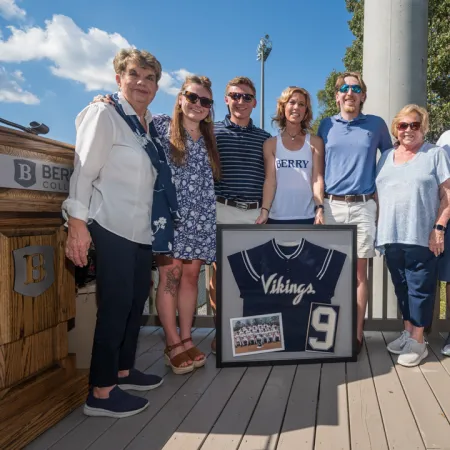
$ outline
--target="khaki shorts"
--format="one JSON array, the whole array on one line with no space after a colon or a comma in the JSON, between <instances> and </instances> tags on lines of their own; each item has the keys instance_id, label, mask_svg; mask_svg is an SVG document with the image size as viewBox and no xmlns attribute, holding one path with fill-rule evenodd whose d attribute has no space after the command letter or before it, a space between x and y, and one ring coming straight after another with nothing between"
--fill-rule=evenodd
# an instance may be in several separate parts
<instances>
[{"instance_id":1,"label":"khaki shorts","mask_svg":"<svg viewBox=\"0 0 450 450\"><path fill-rule=\"evenodd\" d=\"M217 224L255 224L256 220L260 214L260 209L245 210L237 208L233 206L229 206L218 202L216 202L216 220Z\"/></svg>"},{"instance_id":2,"label":"khaki shorts","mask_svg":"<svg viewBox=\"0 0 450 450\"><path fill-rule=\"evenodd\" d=\"M375 256L374 246L376 234L376 227L377 205L373 198L365 202L357 202L353 203L349 202L326 199L324 201L324 216L326 225L333 225L344 224L357 225L357 258L371 258Z\"/></svg>"}]
</instances>

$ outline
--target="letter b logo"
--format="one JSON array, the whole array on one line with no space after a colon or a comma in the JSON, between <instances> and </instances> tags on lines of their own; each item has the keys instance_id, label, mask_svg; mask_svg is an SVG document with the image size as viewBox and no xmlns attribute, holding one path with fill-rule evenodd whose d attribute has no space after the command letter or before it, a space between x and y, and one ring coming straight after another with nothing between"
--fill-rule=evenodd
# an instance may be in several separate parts
<instances>
[{"instance_id":1,"label":"letter b logo","mask_svg":"<svg viewBox=\"0 0 450 450\"><path fill-rule=\"evenodd\" d=\"M18 249L13 251L15 272L14 285L14 290L19 293L26 296L37 297L47 290L54 283L54 250L52 246L31 246Z\"/></svg>"},{"instance_id":2,"label":"letter b logo","mask_svg":"<svg viewBox=\"0 0 450 450\"><path fill-rule=\"evenodd\" d=\"M36 183L36 164L32 161L20 159L14 159L14 181L20 185L26 188L30 187Z\"/></svg>"}]
</instances>

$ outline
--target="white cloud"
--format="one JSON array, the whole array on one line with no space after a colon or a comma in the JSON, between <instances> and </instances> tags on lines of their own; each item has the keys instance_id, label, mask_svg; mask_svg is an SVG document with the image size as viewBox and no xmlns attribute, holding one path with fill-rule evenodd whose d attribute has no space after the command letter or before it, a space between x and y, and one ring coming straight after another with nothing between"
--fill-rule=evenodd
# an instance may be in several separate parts
<instances>
[{"instance_id":1,"label":"white cloud","mask_svg":"<svg viewBox=\"0 0 450 450\"><path fill-rule=\"evenodd\" d=\"M159 83L159 87L166 92L173 95L177 95L184 80L187 76L192 74L185 69L180 69L170 73L163 72L161 79Z\"/></svg>"},{"instance_id":2,"label":"white cloud","mask_svg":"<svg viewBox=\"0 0 450 450\"><path fill-rule=\"evenodd\" d=\"M75 81L84 85L86 90L91 91L105 90L110 91L116 89L115 76L112 64L113 59L117 51L121 48L133 47L130 43L118 33L108 33L97 28L91 28L86 32L77 26L71 18L61 15L54 15L52 19L46 21L45 28L35 27L19 29L13 26L9 27L11 34L7 40L0 40L0 61L17 63L36 60L47 60L51 62L50 69L55 76ZM184 68L171 73L163 72L160 88L172 95L176 94L184 74L188 73Z\"/></svg>"},{"instance_id":3,"label":"white cloud","mask_svg":"<svg viewBox=\"0 0 450 450\"><path fill-rule=\"evenodd\" d=\"M38 98L33 94L25 90L20 86L19 82L23 82L25 81L21 72L17 71L12 74L8 73L5 68L0 66L0 102L13 103L23 103L29 105L39 104L40 102Z\"/></svg>"},{"instance_id":4,"label":"white cloud","mask_svg":"<svg viewBox=\"0 0 450 450\"><path fill-rule=\"evenodd\" d=\"M21 9L15 4L15 0L0 0L0 15L7 20L19 19L21 20L25 19L26 14L25 10Z\"/></svg>"}]
</instances>

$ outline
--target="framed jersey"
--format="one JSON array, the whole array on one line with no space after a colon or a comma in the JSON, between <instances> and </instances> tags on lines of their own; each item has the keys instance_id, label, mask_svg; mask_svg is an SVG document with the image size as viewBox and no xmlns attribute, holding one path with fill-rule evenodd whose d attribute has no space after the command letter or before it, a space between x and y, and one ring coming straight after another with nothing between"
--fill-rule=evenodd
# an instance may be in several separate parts
<instances>
[{"instance_id":1,"label":"framed jersey","mask_svg":"<svg viewBox=\"0 0 450 450\"><path fill-rule=\"evenodd\" d=\"M287 364L356 361L356 226L350 225L327 226L299 225L218 225L216 298L217 304L217 367L271 364Z\"/></svg>"}]
</instances>

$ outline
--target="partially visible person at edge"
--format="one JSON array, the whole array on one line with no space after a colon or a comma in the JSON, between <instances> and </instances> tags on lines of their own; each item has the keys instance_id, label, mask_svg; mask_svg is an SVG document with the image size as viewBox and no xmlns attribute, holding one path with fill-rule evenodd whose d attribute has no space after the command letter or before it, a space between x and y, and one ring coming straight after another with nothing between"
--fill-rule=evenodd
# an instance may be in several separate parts
<instances>
[{"instance_id":1,"label":"partially visible person at edge","mask_svg":"<svg viewBox=\"0 0 450 450\"><path fill-rule=\"evenodd\" d=\"M87 265L87 253L92 239L96 249L98 307L90 370L90 387L84 410L85 415L121 418L136 414L148 407L148 399L132 395L127 390L147 391L162 384L162 377L143 373L133 368L142 312L150 291L152 258L152 251L168 252L173 235L173 222L178 215L175 188L171 180L171 173L147 108L155 96L161 76L161 66L158 60L148 52L134 49L121 49L113 60L119 92L112 96L113 104L93 103L81 111L76 120L77 133L75 151L74 172L70 181L70 192L62 207L68 228L66 255L78 267ZM165 222L165 230L158 230L151 223Z\"/></svg>"},{"instance_id":2,"label":"partially visible person at edge","mask_svg":"<svg viewBox=\"0 0 450 450\"><path fill-rule=\"evenodd\" d=\"M309 133L312 119L312 112L310 96L306 89L294 86L285 89L277 101L277 110L272 122L276 124L280 130L279 135L264 142L265 178L261 213L256 223L279 224L323 224L323 198L324 184L323 180L324 158L323 141L318 137Z\"/></svg>"},{"instance_id":3,"label":"partially visible person at edge","mask_svg":"<svg viewBox=\"0 0 450 450\"><path fill-rule=\"evenodd\" d=\"M450 161L444 149L424 141L424 136L428 130L428 112L423 108L412 104L404 107L393 119L391 132L398 141L391 150L384 153L378 162L376 182L379 210L378 228L376 242L376 247L384 254L404 321L404 330L399 337L387 345L388 352L398 355L398 364L408 367L417 366L428 354L427 345L424 339L424 328L431 325L437 284L438 258L444 250L444 235L450 215Z\"/></svg>"},{"instance_id":4,"label":"partially visible person at edge","mask_svg":"<svg viewBox=\"0 0 450 450\"><path fill-rule=\"evenodd\" d=\"M220 159L221 169L221 179L215 183L217 220L217 224L254 224L260 214L262 205L263 187L265 177L263 147L264 142L271 136L268 132L255 126L250 116L257 103L254 83L249 78L241 76L234 78L228 82L225 91L225 102L229 111L224 120L215 123L215 132ZM214 314L216 309L215 292L215 264L211 272L210 285L210 301ZM210 346L215 354L216 343L215 337Z\"/></svg>"},{"instance_id":5,"label":"partially visible person at edge","mask_svg":"<svg viewBox=\"0 0 450 450\"><path fill-rule=\"evenodd\" d=\"M446 295L447 313L447 317L450 317L450 231L448 231L448 223L447 225L447 229L445 233L444 244L444 251L438 263L438 279L442 282L446 282ZM441 135L436 144L436 145L445 149L450 158L450 130L447 130ZM446 356L450 356L450 331L442 347L441 352Z\"/></svg>"},{"instance_id":6,"label":"partially visible person at edge","mask_svg":"<svg viewBox=\"0 0 450 450\"><path fill-rule=\"evenodd\" d=\"M173 174L181 216L181 221L175 229L173 249L172 255L160 255L155 257L159 272L159 281L156 297L157 311L165 332L167 347L165 351L166 359L175 374L184 374L204 365L206 361L205 354L194 346L191 336L192 323L197 303L199 274L202 264L211 264L216 259L216 207L214 187L214 179L219 180L220 163L213 126L213 98L210 80L206 77L187 76L176 99L172 119L166 115L154 115L153 120L164 147ZM176 311L178 311L180 330L178 335Z\"/></svg>"},{"instance_id":7,"label":"partially visible person at edge","mask_svg":"<svg viewBox=\"0 0 450 450\"><path fill-rule=\"evenodd\" d=\"M375 191L375 173L377 149L383 152L391 148L392 143L386 123L378 116L362 114L362 107L367 98L367 88L359 73L347 71L338 77L335 85L336 101L340 111L337 115L323 119L320 124L317 134L324 140L325 152L325 169L324 178L325 186L324 213L325 225L342 224L357 225L357 324L358 354L363 346L363 332L368 293L367 267L369 258L374 256L374 243L376 232L377 205L374 199Z\"/></svg>"}]
</instances>

